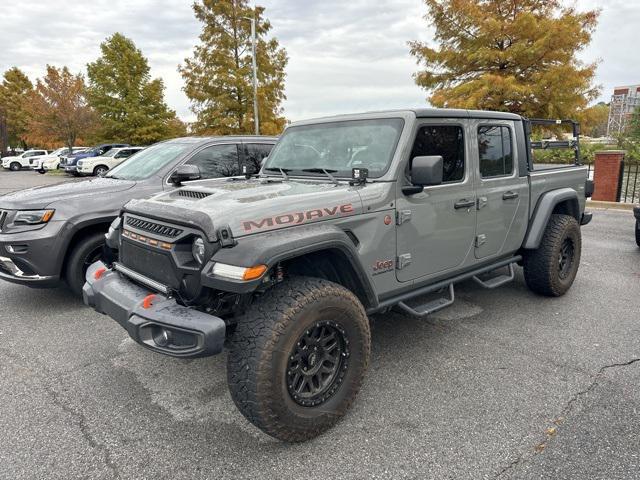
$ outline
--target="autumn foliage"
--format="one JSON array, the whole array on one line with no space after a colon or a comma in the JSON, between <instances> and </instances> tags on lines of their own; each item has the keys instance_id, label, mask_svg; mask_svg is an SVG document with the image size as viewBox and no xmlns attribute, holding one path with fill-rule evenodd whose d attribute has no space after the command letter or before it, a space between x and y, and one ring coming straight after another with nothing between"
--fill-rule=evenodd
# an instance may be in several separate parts
<instances>
[{"instance_id":1,"label":"autumn foliage","mask_svg":"<svg viewBox=\"0 0 640 480\"><path fill-rule=\"evenodd\" d=\"M426 20L436 28L435 45L416 42L410 42L411 52L423 69L415 74L415 82L430 92L429 102L436 107L446 107L508 111L531 117L570 117L585 108L598 95L598 89L592 85L597 64L582 64L576 55L588 45L597 23L599 11L580 12L558 0L424 0L427 7Z\"/></svg>"},{"instance_id":2,"label":"autumn foliage","mask_svg":"<svg viewBox=\"0 0 640 480\"><path fill-rule=\"evenodd\" d=\"M47 75L42 79L37 80L35 89L32 93L28 107L29 120L25 139L31 144L53 149L62 144L70 148L76 145L86 143L85 140L95 132L98 119L96 114L88 104L85 94L85 86L83 77L79 74L73 75L66 66L60 69L52 66L47 66Z\"/></svg>"}]
</instances>

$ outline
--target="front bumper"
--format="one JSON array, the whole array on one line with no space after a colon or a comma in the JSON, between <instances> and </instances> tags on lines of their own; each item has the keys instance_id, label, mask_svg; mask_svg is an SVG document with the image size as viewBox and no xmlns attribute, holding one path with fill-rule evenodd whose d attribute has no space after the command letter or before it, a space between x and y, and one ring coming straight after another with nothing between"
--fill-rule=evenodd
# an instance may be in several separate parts
<instances>
[{"instance_id":1,"label":"front bumper","mask_svg":"<svg viewBox=\"0 0 640 480\"><path fill-rule=\"evenodd\" d=\"M46 287L58 285L59 279L57 276L43 276L36 274L25 273L11 258L0 256L0 278L9 282L24 285L36 287Z\"/></svg>"},{"instance_id":2,"label":"front bumper","mask_svg":"<svg viewBox=\"0 0 640 480\"><path fill-rule=\"evenodd\" d=\"M142 287L115 270L107 270L100 274L99 270L107 267L100 261L91 265L87 271L83 294L84 302L100 313L110 316L126 330L131 338L141 345L156 352L175 357L188 358L206 357L220 353L223 349L226 332L226 325L223 319L180 305L173 299L158 293L154 294L150 293L148 288Z\"/></svg>"},{"instance_id":3,"label":"front bumper","mask_svg":"<svg viewBox=\"0 0 640 480\"><path fill-rule=\"evenodd\" d=\"M75 165L65 165L64 168L65 172L69 173L73 173L77 172L77 166Z\"/></svg>"}]
</instances>

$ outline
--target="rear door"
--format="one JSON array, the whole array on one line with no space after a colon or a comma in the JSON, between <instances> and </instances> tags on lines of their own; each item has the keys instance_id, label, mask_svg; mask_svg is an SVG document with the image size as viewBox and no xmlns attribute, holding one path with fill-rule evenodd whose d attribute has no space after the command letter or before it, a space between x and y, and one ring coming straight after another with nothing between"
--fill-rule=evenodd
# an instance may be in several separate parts
<instances>
[{"instance_id":1,"label":"rear door","mask_svg":"<svg viewBox=\"0 0 640 480\"><path fill-rule=\"evenodd\" d=\"M478 259L510 253L515 249L522 234L523 222L518 219L527 219L528 199L528 176L519 174L515 134L512 124L507 122L475 121L475 142L477 161L476 179L477 201L477 222L475 244L475 257Z\"/></svg>"},{"instance_id":2,"label":"rear door","mask_svg":"<svg viewBox=\"0 0 640 480\"><path fill-rule=\"evenodd\" d=\"M418 156L439 155L443 157L444 171L443 184L424 188L422 193L411 195L399 194L397 202L397 279L402 282L442 274L463 264L472 251L476 224L476 201L473 181L474 177L468 144L468 120L431 119L418 124L410 159Z\"/></svg>"}]
</instances>

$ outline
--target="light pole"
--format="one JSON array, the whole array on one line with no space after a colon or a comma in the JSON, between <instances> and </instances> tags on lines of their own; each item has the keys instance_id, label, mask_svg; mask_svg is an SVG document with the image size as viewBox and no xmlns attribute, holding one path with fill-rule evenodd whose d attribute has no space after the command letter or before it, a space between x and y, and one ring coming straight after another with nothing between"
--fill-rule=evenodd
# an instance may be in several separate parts
<instances>
[{"instance_id":1,"label":"light pole","mask_svg":"<svg viewBox=\"0 0 640 480\"><path fill-rule=\"evenodd\" d=\"M249 17L243 17L251 22L252 55L253 83L254 96L253 100L254 108L254 121L255 135L259 135L259 118L258 95L257 72L256 47L257 40L256 35L256 22L255 18Z\"/></svg>"}]
</instances>

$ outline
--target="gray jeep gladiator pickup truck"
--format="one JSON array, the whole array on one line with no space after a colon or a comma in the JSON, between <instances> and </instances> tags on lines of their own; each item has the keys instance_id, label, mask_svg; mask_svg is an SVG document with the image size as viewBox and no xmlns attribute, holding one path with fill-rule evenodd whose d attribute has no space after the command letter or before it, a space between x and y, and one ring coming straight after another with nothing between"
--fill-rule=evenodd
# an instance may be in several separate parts
<instances>
[{"instance_id":1,"label":"gray jeep gladiator pickup truck","mask_svg":"<svg viewBox=\"0 0 640 480\"><path fill-rule=\"evenodd\" d=\"M528 120L514 114L463 110L422 109L341 116L296 123L288 127L257 175L199 184L128 203L107 234L107 244L120 254L110 265L98 261L88 269L83 294L86 303L116 320L136 342L158 353L185 358L209 356L228 348L228 384L233 400L247 419L266 433L284 441L305 441L323 432L345 414L361 386L371 349L368 315L396 308L421 318L454 302L454 284L472 278L485 288L494 288L514 279L514 267L522 264L527 285L539 295L560 296L570 288L577 273L581 251L581 226L592 218L584 209L591 186L579 161L578 126L575 122ZM533 171L531 148L573 147L577 164L556 169ZM529 135L532 123L552 124L571 123L574 134L570 141L532 142Z\"/></svg>"}]
</instances>

